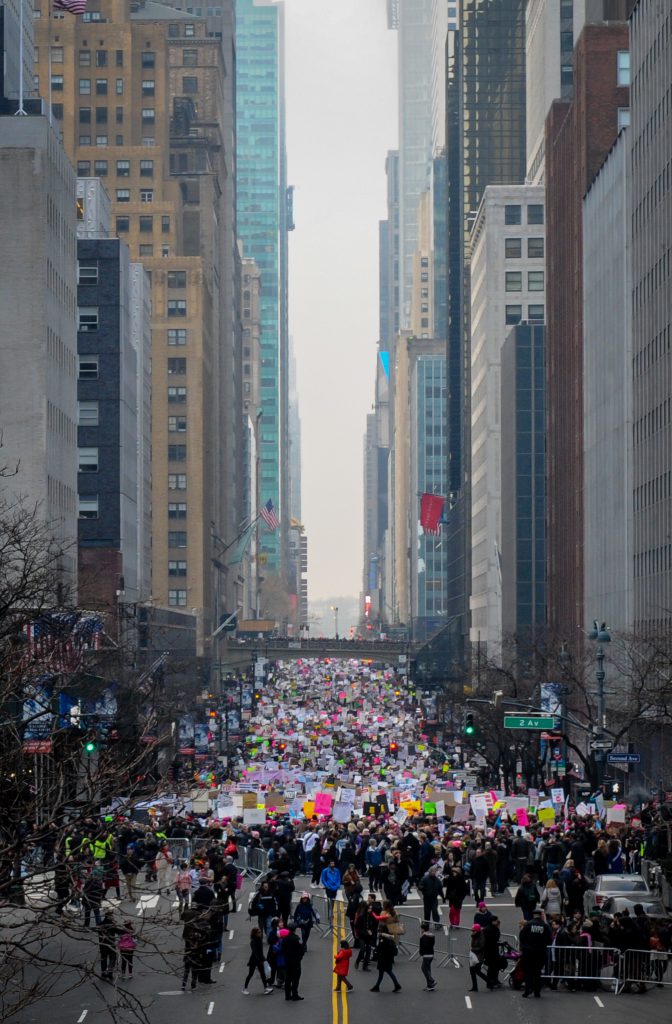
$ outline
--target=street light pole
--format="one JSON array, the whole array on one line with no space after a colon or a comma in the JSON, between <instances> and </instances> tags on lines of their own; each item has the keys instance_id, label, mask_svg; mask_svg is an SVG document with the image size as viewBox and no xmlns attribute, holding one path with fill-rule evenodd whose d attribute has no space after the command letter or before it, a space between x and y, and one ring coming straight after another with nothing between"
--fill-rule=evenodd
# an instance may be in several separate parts
<instances>
[{"instance_id":1,"label":"street light pole","mask_svg":"<svg viewBox=\"0 0 672 1024\"><path fill-rule=\"evenodd\" d=\"M334 614L334 633L335 639L338 639L338 614L339 610L338 606L331 606L331 610Z\"/></svg>"},{"instance_id":2,"label":"street light pole","mask_svg":"<svg viewBox=\"0 0 672 1024\"><path fill-rule=\"evenodd\" d=\"M598 620L594 620L593 627L587 635L590 640L597 642L596 655L596 682L597 716L596 739L603 740L606 721L605 693L604 686L605 677L604 662L605 654L603 644L610 642L611 638L604 621L598 625ZM603 778L603 771L606 754L601 750L597 750L595 759L598 766L598 780L601 784Z\"/></svg>"}]
</instances>

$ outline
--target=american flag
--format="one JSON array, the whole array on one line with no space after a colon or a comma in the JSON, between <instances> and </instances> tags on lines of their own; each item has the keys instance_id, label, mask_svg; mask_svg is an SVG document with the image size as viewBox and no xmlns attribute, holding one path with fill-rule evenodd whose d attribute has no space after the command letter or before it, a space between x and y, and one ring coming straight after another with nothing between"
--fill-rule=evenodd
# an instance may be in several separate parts
<instances>
[{"instance_id":1,"label":"american flag","mask_svg":"<svg viewBox=\"0 0 672 1024\"><path fill-rule=\"evenodd\" d=\"M88 0L53 0L52 6L54 10L66 11L74 15L82 14L86 12L87 4Z\"/></svg>"},{"instance_id":2,"label":"american flag","mask_svg":"<svg viewBox=\"0 0 672 1024\"><path fill-rule=\"evenodd\" d=\"M21 668L37 667L55 672L73 672L81 666L85 652L100 649L103 635L103 621L98 615L78 612L47 612L25 625L26 651L22 660Z\"/></svg>"},{"instance_id":3,"label":"american flag","mask_svg":"<svg viewBox=\"0 0 672 1024\"><path fill-rule=\"evenodd\" d=\"M274 505L271 499L269 499L266 504L262 506L259 513L264 522L270 530L274 531L278 529L280 524L276 513Z\"/></svg>"}]
</instances>

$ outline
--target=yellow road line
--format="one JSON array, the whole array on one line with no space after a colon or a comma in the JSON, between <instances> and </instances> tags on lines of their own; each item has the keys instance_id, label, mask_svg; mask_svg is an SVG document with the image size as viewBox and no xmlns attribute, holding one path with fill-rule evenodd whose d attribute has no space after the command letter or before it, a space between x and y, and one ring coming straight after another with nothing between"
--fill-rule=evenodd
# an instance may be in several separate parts
<instances>
[{"instance_id":1,"label":"yellow road line","mask_svg":"<svg viewBox=\"0 0 672 1024\"><path fill-rule=\"evenodd\" d=\"M333 915L331 923L333 936L332 941L332 961L330 979L329 983L332 989L332 1024L339 1024L338 1001L338 993L336 987L336 976L333 971L337 949L338 935L337 921L338 909L341 905L337 903L333 905Z\"/></svg>"},{"instance_id":2,"label":"yellow road line","mask_svg":"<svg viewBox=\"0 0 672 1024\"><path fill-rule=\"evenodd\" d=\"M345 985L341 985L342 1014L342 1024L348 1024L348 1012L347 989ZM346 919L344 906L340 904L339 925L340 938L344 940L346 936L345 921Z\"/></svg>"}]
</instances>

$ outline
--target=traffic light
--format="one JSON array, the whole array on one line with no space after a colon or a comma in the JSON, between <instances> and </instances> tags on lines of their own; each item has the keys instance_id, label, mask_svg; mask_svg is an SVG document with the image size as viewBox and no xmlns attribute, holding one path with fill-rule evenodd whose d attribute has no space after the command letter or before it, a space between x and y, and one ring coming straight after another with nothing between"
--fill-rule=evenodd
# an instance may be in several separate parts
<instances>
[{"instance_id":1,"label":"traffic light","mask_svg":"<svg viewBox=\"0 0 672 1024\"><path fill-rule=\"evenodd\" d=\"M283 741L284 742L279 742L277 748L280 753L284 753L285 752L287 748L287 744Z\"/></svg>"},{"instance_id":2,"label":"traffic light","mask_svg":"<svg viewBox=\"0 0 672 1024\"><path fill-rule=\"evenodd\" d=\"M255 703L259 702L261 699L262 695L260 690L255 690L253 695Z\"/></svg>"},{"instance_id":3,"label":"traffic light","mask_svg":"<svg viewBox=\"0 0 672 1024\"><path fill-rule=\"evenodd\" d=\"M464 722L464 734L467 736L472 736L475 734L476 730L474 714L473 712L466 712Z\"/></svg>"},{"instance_id":4,"label":"traffic light","mask_svg":"<svg viewBox=\"0 0 672 1024\"><path fill-rule=\"evenodd\" d=\"M395 755L397 754L398 750L398 745L396 742L392 741L389 744L389 750L390 754Z\"/></svg>"},{"instance_id":5,"label":"traffic light","mask_svg":"<svg viewBox=\"0 0 672 1024\"><path fill-rule=\"evenodd\" d=\"M212 720L216 720L217 716L217 711L213 709L211 709L208 714L209 714L209 718Z\"/></svg>"},{"instance_id":6,"label":"traffic light","mask_svg":"<svg viewBox=\"0 0 672 1024\"><path fill-rule=\"evenodd\" d=\"M97 748L97 744L96 740L90 737L86 741L84 744L84 750L87 755L91 755L96 752Z\"/></svg>"}]
</instances>

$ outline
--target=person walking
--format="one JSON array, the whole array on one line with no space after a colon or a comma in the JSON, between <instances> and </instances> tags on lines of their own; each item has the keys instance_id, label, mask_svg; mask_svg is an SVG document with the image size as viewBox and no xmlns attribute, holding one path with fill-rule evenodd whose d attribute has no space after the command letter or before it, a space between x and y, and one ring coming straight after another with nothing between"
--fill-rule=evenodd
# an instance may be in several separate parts
<instances>
[{"instance_id":1,"label":"person walking","mask_svg":"<svg viewBox=\"0 0 672 1024\"><path fill-rule=\"evenodd\" d=\"M445 897L449 905L449 922L451 928L459 927L462 906L469 889L468 883L461 868L456 866L451 869L449 874L444 877L444 887Z\"/></svg>"},{"instance_id":2,"label":"person walking","mask_svg":"<svg viewBox=\"0 0 672 1024\"><path fill-rule=\"evenodd\" d=\"M436 982L432 975L431 971L435 949L435 938L430 929L429 921L425 920L421 926L421 935L419 941L419 955L421 959L421 970L426 982L426 986L425 991L433 991L436 987Z\"/></svg>"},{"instance_id":3,"label":"person walking","mask_svg":"<svg viewBox=\"0 0 672 1024\"><path fill-rule=\"evenodd\" d=\"M281 939L281 951L285 961L285 1000L290 1001L303 1001L303 997L299 995L298 989L301 975L301 963L304 953L304 946L296 932L296 927L292 922L287 929L288 934Z\"/></svg>"},{"instance_id":4,"label":"person walking","mask_svg":"<svg viewBox=\"0 0 672 1024\"><path fill-rule=\"evenodd\" d=\"M300 932L304 947L304 953L308 947L308 941L314 924L320 924L320 919L313 905L308 892L302 892L298 903L294 911L293 920Z\"/></svg>"},{"instance_id":5,"label":"person walking","mask_svg":"<svg viewBox=\"0 0 672 1024\"><path fill-rule=\"evenodd\" d=\"M418 887L423 899L423 915L424 921L428 922L432 920L437 930L441 928L441 920L438 905L439 898L442 894L442 882L438 872L438 867L433 866L421 877Z\"/></svg>"},{"instance_id":6,"label":"person walking","mask_svg":"<svg viewBox=\"0 0 672 1024\"><path fill-rule=\"evenodd\" d=\"M130 901L134 901L136 897L135 888L138 874L142 867L142 863L136 851L134 844L128 844L125 851L121 856L120 869L125 881L127 892L127 897Z\"/></svg>"},{"instance_id":7,"label":"person walking","mask_svg":"<svg viewBox=\"0 0 672 1024\"><path fill-rule=\"evenodd\" d=\"M530 874L525 874L522 879L515 896L514 903L522 912L525 921L531 921L535 909L540 902L539 892L536 884Z\"/></svg>"},{"instance_id":8,"label":"person walking","mask_svg":"<svg viewBox=\"0 0 672 1024\"><path fill-rule=\"evenodd\" d=\"M323 886L327 900L327 918L330 925L333 920L333 907L341 885L341 874L339 870L336 866L335 860L329 860L328 866L324 868L320 876L320 884Z\"/></svg>"},{"instance_id":9,"label":"person walking","mask_svg":"<svg viewBox=\"0 0 672 1024\"><path fill-rule=\"evenodd\" d=\"M535 998L541 998L541 976L546 958L546 950L552 940L551 927L543 920L541 908L537 908L534 912L532 920L526 922L520 933L520 947L523 957L523 962L525 974L525 987L522 994L525 999L533 993Z\"/></svg>"},{"instance_id":10,"label":"person walking","mask_svg":"<svg viewBox=\"0 0 672 1024\"><path fill-rule=\"evenodd\" d=\"M182 861L179 866L175 879L174 885L178 901L178 912L180 916L190 906L192 890L192 878L187 861Z\"/></svg>"},{"instance_id":11,"label":"person walking","mask_svg":"<svg viewBox=\"0 0 672 1024\"><path fill-rule=\"evenodd\" d=\"M101 921L97 926L101 967L101 978L112 981L116 960L117 939L121 930L110 913L106 912Z\"/></svg>"},{"instance_id":12,"label":"person walking","mask_svg":"<svg viewBox=\"0 0 672 1024\"><path fill-rule=\"evenodd\" d=\"M248 971L242 990L242 994L249 995L249 984L255 972L258 971L263 987L263 995L269 995L273 993L273 987L269 985L265 971L265 960L263 946L263 935L260 927L256 926L251 929L250 938L250 956L247 963Z\"/></svg>"},{"instance_id":13,"label":"person walking","mask_svg":"<svg viewBox=\"0 0 672 1024\"><path fill-rule=\"evenodd\" d=\"M402 988L393 970L395 960L397 953L396 936L389 931L389 923L387 919L380 919L378 930L377 963L378 969L378 979L370 991L379 992L381 983L386 973L394 984L394 993L400 992Z\"/></svg>"},{"instance_id":14,"label":"person walking","mask_svg":"<svg viewBox=\"0 0 672 1024\"><path fill-rule=\"evenodd\" d=\"M133 976L133 967L134 953L137 946L137 940L132 921L125 921L120 935L118 941L118 948L120 956L121 975L124 979L128 974L128 980L131 980Z\"/></svg>"},{"instance_id":15,"label":"person walking","mask_svg":"<svg viewBox=\"0 0 672 1024\"><path fill-rule=\"evenodd\" d=\"M353 952L347 940L341 940L340 947L335 956L334 973L336 977L336 985L334 991L338 992L344 983L348 991L352 991L354 987L348 979L348 975Z\"/></svg>"},{"instance_id":16,"label":"person walking","mask_svg":"<svg viewBox=\"0 0 672 1024\"><path fill-rule=\"evenodd\" d=\"M472 985L469 991L478 992L477 978L481 978L487 985L487 978L482 969L484 960L485 950L485 939L482 927L478 924L474 924L471 930L469 960L469 968Z\"/></svg>"},{"instance_id":17,"label":"person walking","mask_svg":"<svg viewBox=\"0 0 672 1024\"><path fill-rule=\"evenodd\" d=\"M365 860L369 883L369 892L377 892L380 888L380 875L383 858L383 852L378 845L376 839L371 839L367 846L365 854Z\"/></svg>"},{"instance_id":18,"label":"person walking","mask_svg":"<svg viewBox=\"0 0 672 1024\"><path fill-rule=\"evenodd\" d=\"M103 898L102 869L94 867L89 877L84 884L82 894L82 901L84 908L84 927L88 928L90 925L91 914L93 911L96 926L101 926L103 919L101 915L101 906Z\"/></svg>"},{"instance_id":19,"label":"person walking","mask_svg":"<svg viewBox=\"0 0 672 1024\"><path fill-rule=\"evenodd\" d=\"M546 883L541 898L541 906L547 917L558 917L562 914L563 904L562 892L554 878L550 878Z\"/></svg>"},{"instance_id":20,"label":"person walking","mask_svg":"<svg viewBox=\"0 0 672 1024\"><path fill-rule=\"evenodd\" d=\"M501 955L499 946L501 935L499 918L495 915L492 920L483 930L484 941L483 952L484 963L487 969L486 986L490 990L500 987L499 979L500 959Z\"/></svg>"},{"instance_id":21,"label":"person walking","mask_svg":"<svg viewBox=\"0 0 672 1024\"><path fill-rule=\"evenodd\" d=\"M485 899L487 882L489 877L489 868L487 860L482 849L477 849L474 857L471 862L470 875L474 900L477 904Z\"/></svg>"}]
</instances>

